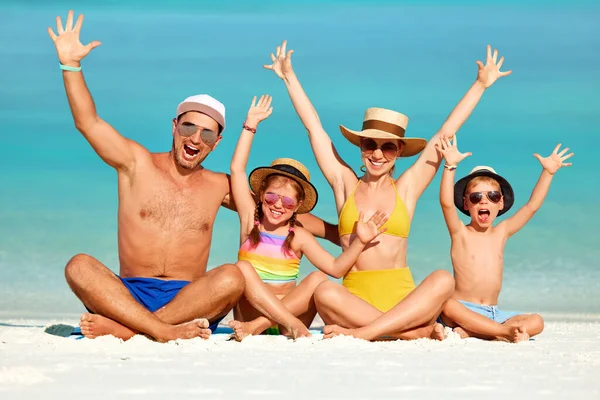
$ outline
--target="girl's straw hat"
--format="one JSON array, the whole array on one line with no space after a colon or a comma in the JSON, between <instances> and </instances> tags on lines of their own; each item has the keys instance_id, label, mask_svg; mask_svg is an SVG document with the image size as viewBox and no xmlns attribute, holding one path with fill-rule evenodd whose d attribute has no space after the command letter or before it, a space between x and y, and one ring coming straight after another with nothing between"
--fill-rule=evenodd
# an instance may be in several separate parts
<instances>
[{"instance_id":1,"label":"girl's straw hat","mask_svg":"<svg viewBox=\"0 0 600 400\"><path fill-rule=\"evenodd\" d=\"M289 158L280 158L273 161L269 167L259 167L253 170L249 176L249 183L251 188L254 193L258 194L261 184L266 177L272 174L282 175L294 180L300 184L303 188L305 197L297 212L300 214L310 212L316 205L318 198L318 194L316 189L310 182L310 175L308 170L304 165L297 161Z\"/></svg>"}]
</instances>

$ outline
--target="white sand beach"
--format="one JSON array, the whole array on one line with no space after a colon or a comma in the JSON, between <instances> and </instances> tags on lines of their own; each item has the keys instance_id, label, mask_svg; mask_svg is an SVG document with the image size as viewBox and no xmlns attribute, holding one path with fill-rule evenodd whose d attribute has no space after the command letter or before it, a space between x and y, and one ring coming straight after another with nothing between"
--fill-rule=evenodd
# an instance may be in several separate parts
<instances>
[{"instance_id":1,"label":"white sand beach","mask_svg":"<svg viewBox=\"0 0 600 400\"><path fill-rule=\"evenodd\" d=\"M472 339L462 340L450 332L444 342L426 340L371 343L346 337L324 340L317 334L311 338L294 341L272 336L251 337L240 343L228 340L229 334L215 334L208 340L195 339L159 344L138 335L126 343L111 337L77 340L46 334L43 327L58 323L75 324L77 320L7 320L0 322L0 399L35 398L55 399L69 397L92 399L125 398L168 399L205 398L313 398L342 399L353 398L374 399L401 398L426 399L450 396L465 399L535 398L566 399L600 399L600 322L594 318L576 322L548 322L545 331L538 337L525 343L513 344Z\"/></svg>"}]
</instances>

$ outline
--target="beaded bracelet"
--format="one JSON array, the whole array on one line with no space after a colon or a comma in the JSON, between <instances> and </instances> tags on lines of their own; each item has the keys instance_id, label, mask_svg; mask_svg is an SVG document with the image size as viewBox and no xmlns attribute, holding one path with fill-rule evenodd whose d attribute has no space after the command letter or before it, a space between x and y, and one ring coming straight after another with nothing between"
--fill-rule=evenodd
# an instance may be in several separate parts
<instances>
[{"instance_id":1,"label":"beaded bracelet","mask_svg":"<svg viewBox=\"0 0 600 400\"><path fill-rule=\"evenodd\" d=\"M243 127L243 129L247 130L253 133L254 134L256 134L256 129L254 128L249 127L246 123L247 122L244 122Z\"/></svg>"},{"instance_id":2,"label":"beaded bracelet","mask_svg":"<svg viewBox=\"0 0 600 400\"><path fill-rule=\"evenodd\" d=\"M454 165L450 165L446 164L445 163L444 168L450 171L456 170L457 169L457 165L456 164Z\"/></svg>"}]
</instances>

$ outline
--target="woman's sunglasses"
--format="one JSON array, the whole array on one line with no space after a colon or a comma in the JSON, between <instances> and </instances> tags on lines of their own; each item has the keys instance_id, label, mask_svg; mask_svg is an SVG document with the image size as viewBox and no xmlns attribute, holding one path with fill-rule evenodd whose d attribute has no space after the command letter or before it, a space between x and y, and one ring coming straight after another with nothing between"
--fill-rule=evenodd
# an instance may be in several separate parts
<instances>
[{"instance_id":1,"label":"woman's sunglasses","mask_svg":"<svg viewBox=\"0 0 600 400\"><path fill-rule=\"evenodd\" d=\"M264 200L266 204L270 205L274 205L281 199L283 207L290 210L294 209L296 205L296 201L293 199L289 197L270 192L266 192L264 196Z\"/></svg>"},{"instance_id":2,"label":"woman's sunglasses","mask_svg":"<svg viewBox=\"0 0 600 400\"><path fill-rule=\"evenodd\" d=\"M470 202L473 204L478 204L483 198L483 194L484 196L484 193L488 200L492 202L493 203L497 203L501 200L502 196L501 192L497 191L489 191L485 192L474 192L470 193L468 197Z\"/></svg>"},{"instance_id":3,"label":"woman's sunglasses","mask_svg":"<svg viewBox=\"0 0 600 400\"><path fill-rule=\"evenodd\" d=\"M212 130L206 129L189 122L183 122L179 124L177 129L179 134L184 137L190 137L194 135L199 129L201 130L200 135L201 139L207 146L212 147L217 141L220 135Z\"/></svg>"},{"instance_id":4,"label":"woman's sunglasses","mask_svg":"<svg viewBox=\"0 0 600 400\"><path fill-rule=\"evenodd\" d=\"M362 139L360 143L360 147L362 152L368 157L376 150L380 148L382 152L384 157L389 160L393 160L397 157L398 153L398 147L395 143L391 142L386 142L380 146L372 139Z\"/></svg>"}]
</instances>

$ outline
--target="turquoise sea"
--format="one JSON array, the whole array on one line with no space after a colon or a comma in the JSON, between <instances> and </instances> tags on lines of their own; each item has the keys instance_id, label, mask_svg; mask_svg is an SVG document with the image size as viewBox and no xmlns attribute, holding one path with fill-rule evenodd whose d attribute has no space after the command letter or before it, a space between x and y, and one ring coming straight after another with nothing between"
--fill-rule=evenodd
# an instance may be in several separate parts
<instances>
[{"instance_id":1,"label":"turquoise sea","mask_svg":"<svg viewBox=\"0 0 600 400\"><path fill-rule=\"evenodd\" d=\"M342 137L337 124L360 128L364 110L370 106L392 108L410 116L409 135L431 137L476 77L476 60L483 59L488 42L507 58L503 67L515 72L492 86L460 133L460 148L474 154L459 167L464 175L475 165L490 164L514 185L517 208L526 202L542 168L532 153L548 154L559 141L574 150L573 167L559 171L544 205L530 223L507 243L502 305L506 308L556 314L600 314L600 185L598 160L600 107L600 6L595 2L567 1L524 2L444 1L313 1L309 2L183 1L13 1L0 2L0 301L0 318L71 315L84 310L63 280L63 266L75 253L90 253L117 272L116 173L101 162L72 123L53 44L45 32L58 14L65 18L69 7L86 16L81 40L103 42L82 64L100 115L128 137L155 151L168 151L171 145L170 122L178 103L189 95L208 92L227 106L228 127L224 138L205 166L226 172L251 96L268 93L274 96L274 114L259 129L249 167L266 164L278 157L294 157L308 165L321 196L315 213L332 222L336 217L331 192L316 165L305 133L278 78L262 67L281 40L287 39L294 53L294 67L343 158L358 170L360 152ZM412 225L408 260L417 281L439 267L450 270L449 240L438 203L439 175L422 197ZM238 224L236 214L223 209L216 222L210 266L233 261L237 252ZM301 271L304 276L314 268L304 260ZM400 172L410 164L405 159L396 164ZM340 249L326 245L336 255Z\"/></svg>"}]
</instances>

